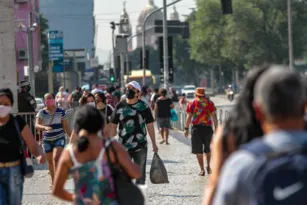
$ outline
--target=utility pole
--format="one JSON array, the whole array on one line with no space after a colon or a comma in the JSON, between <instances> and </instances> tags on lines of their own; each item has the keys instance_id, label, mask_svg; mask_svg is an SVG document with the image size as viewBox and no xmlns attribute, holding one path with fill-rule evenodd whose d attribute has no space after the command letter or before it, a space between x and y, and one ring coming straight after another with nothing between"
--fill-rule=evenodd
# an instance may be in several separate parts
<instances>
[{"instance_id":1,"label":"utility pole","mask_svg":"<svg viewBox=\"0 0 307 205\"><path fill-rule=\"evenodd\" d=\"M15 33L14 29L15 25L14 18L14 12L11 0L1 0L0 3L0 61L0 88L10 88L13 93L15 101L18 102L17 95L17 74L16 62L15 39ZM13 109L13 113L18 113L17 104L19 103L14 103Z\"/></svg>"},{"instance_id":2,"label":"utility pole","mask_svg":"<svg viewBox=\"0 0 307 205\"><path fill-rule=\"evenodd\" d=\"M166 5L166 0L163 0L163 7L161 7L153 11L146 16L143 22L142 27L142 58L143 66L142 64L143 72L143 84L145 87L146 79L146 68L145 64L146 60L146 41L145 36L146 38L146 32L145 28L147 20L154 14L162 10L164 10L164 13L167 13L166 9L168 7L182 0L176 0L171 3L170 3ZM166 20L167 18L167 14L166 15ZM166 27L167 29L167 24ZM167 39L166 41L167 44ZM165 83L165 78L164 81ZM165 37L167 38L167 36ZM163 25L164 27L164 24ZM164 54L165 56L165 53Z\"/></svg>"},{"instance_id":3,"label":"utility pole","mask_svg":"<svg viewBox=\"0 0 307 205\"><path fill-rule=\"evenodd\" d=\"M292 34L292 15L291 0L289 0L287 1L288 7L288 38L289 60L289 66L290 70L293 70L294 69L293 66L294 65L293 60L293 46L292 37L293 39Z\"/></svg>"},{"instance_id":4,"label":"utility pole","mask_svg":"<svg viewBox=\"0 0 307 205\"><path fill-rule=\"evenodd\" d=\"M169 62L168 45L168 37L167 20L167 4L166 0L163 0L163 49L164 57L163 55L164 67L164 87L168 92L169 80Z\"/></svg>"},{"instance_id":5,"label":"utility pole","mask_svg":"<svg viewBox=\"0 0 307 205\"><path fill-rule=\"evenodd\" d=\"M124 72L125 62L125 54L123 53L120 54L121 68L121 72L120 70L121 78L121 87L124 88L125 88L125 82L124 78L125 74Z\"/></svg>"},{"instance_id":6,"label":"utility pole","mask_svg":"<svg viewBox=\"0 0 307 205\"><path fill-rule=\"evenodd\" d=\"M32 28L33 24L32 12L30 12L29 15L29 24L27 28L27 44L28 56L28 60L29 78L29 82L31 86L31 90L33 95L35 96L35 75L34 71L33 56L33 31L34 29Z\"/></svg>"}]
</instances>

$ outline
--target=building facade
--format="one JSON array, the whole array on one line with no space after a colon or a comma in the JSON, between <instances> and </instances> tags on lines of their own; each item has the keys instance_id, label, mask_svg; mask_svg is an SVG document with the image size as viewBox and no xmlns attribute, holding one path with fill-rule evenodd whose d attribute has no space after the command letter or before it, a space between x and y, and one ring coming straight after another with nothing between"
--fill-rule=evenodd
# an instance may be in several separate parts
<instances>
[{"instance_id":1,"label":"building facade","mask_svg":"<svg viewBox=\"0 0 307 205\"><path fill-rule=\"evenodd\" d=\"M63 31L64 37L64 50L83 49L87 50L89 54L93 57L95 56L95 38L96 24L94 14L94 1L92 0L52 0L40 0L40 11L49 22L49 30L59 30Z\"/></svg>"},{"instance_id":2,"label":"building facade","mask_svg":"<svg viewBox=\"0 0 307 205\"><path fill-rule=\"evenodd\" d=\"M27 28L31 27L35 22L37 26L32 32L33 52L33 63L35 71L37 72L41 70L40 39L39 13L39 0L15 0L14 3L14 10L15 32L15 40L16 58L17 76L18 82L24 79L25 75L29 72L27 71L28 63L28 39ZM32 25L30 25L30 15L32 19Z\"/></svg>"},{"instance_id":3,"label":"building facade","mask_svg":"<svg viewBox=\"0 0 307 205\"><path fill-rule=\"evenodd\" d=\"M163 13L160 11L152 15L147 21L145 27L146 34L145 41L145 45L150 46L156 49L157 49L157 41L159 36L162 36L162 34L156 34L154 30L154 26L155 20L162 20L163 18ZM144 8L139 16L138 21L137 27L136 29L137 33L142 33L142 26L145 19L148 14L157 9L159 8L155 5L154 0L149 0L148 3L148 5ZM142 47L142 35L138 35L140 36L137 36L137 47Z\"/></svg>"}]
</instances>

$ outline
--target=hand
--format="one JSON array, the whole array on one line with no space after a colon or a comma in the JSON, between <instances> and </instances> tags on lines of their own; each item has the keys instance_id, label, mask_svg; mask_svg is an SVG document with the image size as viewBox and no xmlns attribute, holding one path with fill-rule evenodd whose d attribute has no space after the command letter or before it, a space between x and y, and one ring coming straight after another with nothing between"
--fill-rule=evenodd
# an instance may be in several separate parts
<instances>
[{"instance_id":1,"label":"hand","mask_svg":"<svg viewBox=\"0 0 307 205\"><path fill-rule=\"evenodd\" d=\"M189 135L189 131L187 130L184 131L184 136L187 138Z\"/></svg>"},{"instance_id":2,"label":"hand","mask_svg":"<svg viewBox=\"0 0 307 205\"><path fill-rule=\"evenodd\" d=\"M49 126L45 126L44 129L46 131L51 131L52 129L53 128Z\"/></svg>"},{"instance_id":3,"label":"hand","mask_svg":"<svg viewBox=\"0 0 307 205\"><path fill-rule=\"evenodd\" d=\"M40 154L40 155L36 157L38 163L40 164L44 164L46 160L46 158L44 154Z\"/></svg>"},{"instance_id":4,"label":"hand","mask_svg":"<svg viewBox=\"0 0 307 205\"><path fill-rule=\"evenodd\" d=\"M156 153L158 152L158 148L155 142L152 146L153 146L153 152Z\"/></svg>"}]
</instances>

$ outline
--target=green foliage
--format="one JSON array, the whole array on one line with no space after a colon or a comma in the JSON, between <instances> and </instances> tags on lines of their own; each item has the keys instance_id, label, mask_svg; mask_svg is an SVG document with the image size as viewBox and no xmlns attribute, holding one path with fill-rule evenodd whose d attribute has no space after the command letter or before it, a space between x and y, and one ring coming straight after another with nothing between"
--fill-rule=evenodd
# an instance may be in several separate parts
<instances>
[{"instance_id":1,"label":"green foliage","mask_svg":"<svg viewBox=\"0 0 307 205\"><path fill-rule=\"evenodd\" d=\"M240 67L244 66L248 68L253 65L260 64L264 62L273 63L288 63L288 44L287 1L283 0L233 0L233 5L234 13L231 15L222 15L221 9L220 0L197 0L197 6L196 19L192 24L190 41L192 58L199 62L213 65L218 64L232 64L232 66ZM307 6L306 1L292 0L293 39L294 57L299 58L304 56L306 50L307 36Z\"/></svg>"},{"instance_id":2,"label":"green foliage","mask_svg":"<svg viewBox=\"0 0 307 205\"><path fill-rule=\"evenodd\" d=\"M49 64L49 60L48 41L47 30L49 29L48 20L46 18L45 19L41 13L40 16L40 29L41 35L40 33L41 40L41 44L43 49L42 50L42 66L43 70L49 69L48 68Z\"/></svg>"}]
</instances>

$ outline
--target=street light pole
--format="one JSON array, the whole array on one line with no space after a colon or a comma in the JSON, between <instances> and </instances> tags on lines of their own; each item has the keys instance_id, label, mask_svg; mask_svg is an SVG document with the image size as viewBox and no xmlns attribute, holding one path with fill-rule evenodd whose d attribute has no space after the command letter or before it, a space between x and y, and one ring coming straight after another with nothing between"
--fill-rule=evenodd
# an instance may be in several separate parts
<instances>
[{"instance_id":1,"label":"street light pole","mask_svg":"<svg viewBox=\"0 0 307 205\"><path fill-rule=\"evenodd\" d=\"M33 26L32 12L30 12L29 15L29 24L26 31L27 33L27 44L28 56L28 60L29 78L29 82L31 86L31 90L33 95L35 96L35 76L34 72L33 57L33 37L32 33L34 29L32 26Z\"/></svg>"},{"instance_id":2,"label":"street light pole","mask_svg":"<svg viewBox=\"0 0 307 205\"><path fill-rule=\"evenodd\" d=\"M292 32L292 13L291 4L291 0L289 0L287 1L288 7L288 38L289 60L289 66L290 70L293 70L293 64L294 66L293 59L293 49Z\"/></svg>"},{"instance_id":3,"label":"street light pole","mask_svg":"<svg viewBox=\"0 0 307 205\"><path fill-rule=\"evenodd\" d=\"M168 37L167 20L167 7L166 0L163 0L163 50L164 72L164 87L168 92L169 74L169 63L168 46Z\"/></svg>"},{"instance_id":4,"label":"street light pole","mask_svg":"<svg viewBox=\"0 0 307 205\"><path fill-rule=\"evenodd\" d=\"M165 14L166 12L166 8L182 0L177 0L173 2L157 9L148 14L145 18L142 25L142 58L143 76L143 86L145 86L146 82L146 70L145 66L146 54L146 49L145 45L146 43L145 36L146 38L146 33L145 29L146 23L149 18L150 17L157 12L162 10L165 9L164 12ZM165 3L166 5L166 1L164 0L163 4ZM167 13L166 16L167 18ZM167 29L167 26L166 27Z\"/></svg>"}]
</instances>

